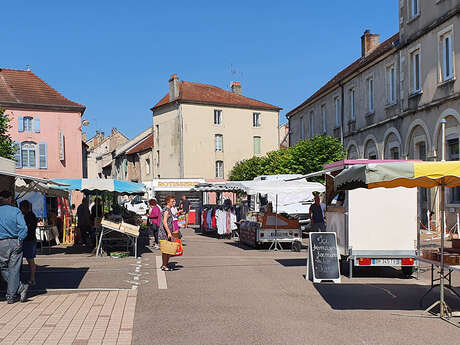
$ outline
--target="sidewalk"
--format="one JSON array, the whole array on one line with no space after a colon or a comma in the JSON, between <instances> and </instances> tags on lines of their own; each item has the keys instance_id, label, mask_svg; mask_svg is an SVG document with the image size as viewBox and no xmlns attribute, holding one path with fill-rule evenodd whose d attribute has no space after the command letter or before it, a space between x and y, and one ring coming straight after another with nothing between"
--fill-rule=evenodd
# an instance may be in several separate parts
<instances>
[{"instance_id":1,"label":"sidewalk","mask_svg":"<svg viewBox=\"0 0 460 345\"><path fill-rule=\"evenodd\" d=\"M4 301L0 302L0 344L39 344L86 345L95 344L127 345L131 344L133 324L137 295L137 289L130 290L83 292L77 293L49 295L49 294L32 297L25 303L17 303L9 305Z\"/></svg>"}]
</instances>

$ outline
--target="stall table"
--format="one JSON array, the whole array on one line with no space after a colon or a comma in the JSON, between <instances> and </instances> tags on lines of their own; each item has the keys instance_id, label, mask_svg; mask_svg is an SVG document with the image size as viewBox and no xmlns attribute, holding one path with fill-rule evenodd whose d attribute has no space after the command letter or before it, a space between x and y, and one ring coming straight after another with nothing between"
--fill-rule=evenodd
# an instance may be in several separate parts
<instances>
[{"instance_id":1,"label":"stall table","mask_svg":"<svg viewBox=\"0 0 460 345\"><path fill-rule=\"evenodd\" d=\"M101 222L99 240L97 245L96 256L102 256L102 243L104 239L104 236L106 236L110 233L115 232L120 233L126 236L128 241L127 247L132 246L134 250L134 256L137 257L137 247L139 232L139 228L140 227L125 223L117 223L109 221L103 219ZM106 239L109 241L111 239Z\"/></svg>"}]
</instances>

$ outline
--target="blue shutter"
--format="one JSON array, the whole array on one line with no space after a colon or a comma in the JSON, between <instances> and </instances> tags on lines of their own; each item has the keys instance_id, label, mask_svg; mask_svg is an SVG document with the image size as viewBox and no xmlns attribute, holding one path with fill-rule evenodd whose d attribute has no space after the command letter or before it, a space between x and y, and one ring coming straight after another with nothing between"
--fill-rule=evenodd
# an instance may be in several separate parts
<instances>
[{"instance_id":1,"label":"blue shutter","mask_svg":"<svg viewBox=\"0 0 460 345\"><path fill-rule=\"evenodd\" d=\"M34 130L36 133L40 133L40 118L34 118Z\"/></svg>"},{"instance_id":2,"label":"blue shutter","mask_svg":"<svg viewBox=\"0 0 460 345\"><path fill-rule=\"evenodd\" d=\"M19 142L14 142L15 151L14 158L16 162L16 168L22 168L22 162L21 147L21 143Z\"/></svg>"},{"instance_id":3,"label":"blue shutter","mask_svg":"<svg viewBox=\"0 0 460 345\"><path fill-rule=\"evenodd\" d=\"M23 132L24 130L24 125L23 118L24 117L20 116L18 118L18 132Z\"/></svg>"},{"instance_id":4,"label":"blue shutter","mask_svg":"<svg viewBox=\"0 0 460 345\"><path fill-rule=\"evenodd\" d=\"M39 168L42 169L47 169L47 143L39 143L39 158L38 156L39 162Z\"/></svg>"}]
</instances>

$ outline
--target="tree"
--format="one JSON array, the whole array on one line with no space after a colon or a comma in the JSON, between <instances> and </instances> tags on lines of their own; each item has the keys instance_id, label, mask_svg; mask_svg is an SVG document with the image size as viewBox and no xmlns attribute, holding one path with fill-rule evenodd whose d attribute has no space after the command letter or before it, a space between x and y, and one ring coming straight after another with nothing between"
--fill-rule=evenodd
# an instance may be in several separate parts
<instances>
[{"instance_id":1,"label":"tree","mask_svg":"<svg viewBox=\"0 0 460 345\"><path fill-rule=\"evenodd\" d=\"M8 158L9 159L14 159L15 149L14 143L10 136L9 137L8 130L12 127L8 124L10 120L8 116L4 114L4 110L0 108L0 157Z\"/></svg>"},{"instance_id":2,"label":"tree","mask_svg":"<svg viewBox=\"0 0 460 345\"><path fill-rule=\"evenodd\" d=\"M345 150L338 139L328 136L317 136L308 140L299 142L296 146L285 149L269 152L265 157L256 157L238 162L232 169L230 175L230 180L238 181L245 180L252 180L254 177L262 175L287 174L306 174L322 170L324 164L345 159ZM321 181L321 177L315 180Z\"/></svg>"}]
</instances>

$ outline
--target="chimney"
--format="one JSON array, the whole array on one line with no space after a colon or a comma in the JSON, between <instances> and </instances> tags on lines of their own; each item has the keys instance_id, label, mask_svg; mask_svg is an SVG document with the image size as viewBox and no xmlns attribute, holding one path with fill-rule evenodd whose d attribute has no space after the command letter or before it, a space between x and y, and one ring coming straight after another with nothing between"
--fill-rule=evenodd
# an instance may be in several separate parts
<instances>
[{"instance_id":1,"label":"chimney","mask_svg":"<svg viewBox=\"0 0 460 345\"><path fill-rule=\"evenodd\" d=\"M101 141L103 141L105 137L105 133L103 130L101 133Z\"/></svg>"},{"instance_id":2,"label":"chimney","mask_svg":"<svg viewBox=\"0 0 460 345\"><path fill-rule=\"evenodd\" d=\"M231 84L231 89L232 93L239 94L237 95L242 95L242 88L241 83L237 81L233 81Z\"/></svg>"},{"instance_id":3,"label":"chimney","mask_svg":"<svg viewBox=\"0 0 460 345\"><path fill-rule=\"evenodd\" d=\"M111 133L112 137L117 131L118 130L114 127L113 129L112 127Z\"/></svg>"},{"instance_id":4,"label":"chimney","mask_svg":"<svg viewBox=\"0 0 460 345\"><path fill-rule=\"evenodd\" d=\"M179 79L177 75L178 74L172 74L169 80L169 100L170 102L178 98L179 96Z\"/></svg>"},{"instance_id":5,"label":"chimney","mask_svg":"<svg viewBox=\"0 0 460 345\"><path fill-rule=\"evenodd\" d=\"M362 57L366 57L367 56L379 46L380 42L380 35L378 34L372 34L368 28L361 37L361 41Z\"/></svg>"}]
</instances>

